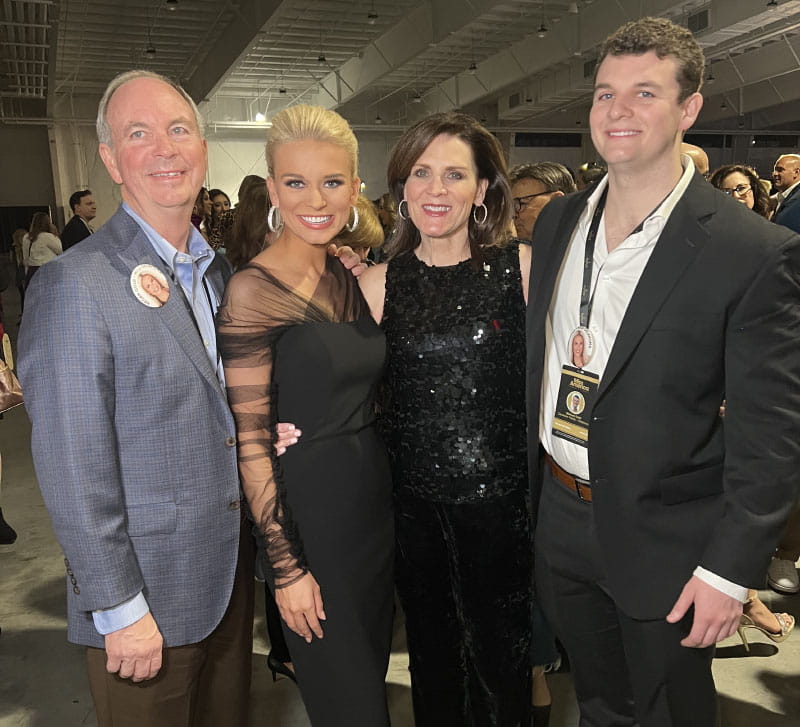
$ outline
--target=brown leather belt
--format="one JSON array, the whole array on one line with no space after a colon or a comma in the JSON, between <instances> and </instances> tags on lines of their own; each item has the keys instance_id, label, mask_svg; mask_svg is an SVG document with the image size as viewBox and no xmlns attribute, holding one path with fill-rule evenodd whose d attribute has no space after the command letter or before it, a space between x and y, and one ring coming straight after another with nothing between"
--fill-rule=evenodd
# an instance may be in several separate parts
<instances>
[{"instance_id":1,"label":"brown leather belt","mask_svg":"<svg viewBox=\"0 0 800 727\"><path fill-rule=\"evenodd\" d=\"M545 460L550 469L553 476L556 480L574 493L582 500L586 502L592 502L592 492L590 483L586 480L580 478L576 478L558 465L549 454L545 456Z\"/></svg>"}]
</instances>

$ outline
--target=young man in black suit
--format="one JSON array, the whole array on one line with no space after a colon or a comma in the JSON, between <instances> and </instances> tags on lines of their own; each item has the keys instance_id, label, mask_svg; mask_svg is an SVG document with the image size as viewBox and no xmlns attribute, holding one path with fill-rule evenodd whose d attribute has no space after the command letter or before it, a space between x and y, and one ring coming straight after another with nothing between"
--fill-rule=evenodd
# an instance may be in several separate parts
<instances>
[{"instance_id":1,"label":"young man in black suit","mask_svg":"<svg viewBox=\"0 0 800 727\"><path fill-rule=\"evenodd\" d=\"M65 250L89 236L94 232L90 224L91 220L96 216L96 206L91 191L87 189L74 192L70 198L69 203L73 216L66 224L60 236L63 250Z\"/></svg>"},{"instance_id":2,"label":"young man in black suit","mask_svg":"<svg viewBox=\"0 0 800 727\"><path fill-rule=\"evenodd\" d=\"M664 19L646 18L624 25L607 40L600 55L590 120L593 143L608 166L608 177L578 194L554 200L540 214L532 237L537 256L532 267L528 315L529 429L533 496L538 505L536 541L537 588L552 626L569 653L584 726L713 727L717 701L710 667L715 643L736 631L748 586L759 586L792 501L800 455L800 358L796 342L800 323L800 237L753 214L706 183L679 145L701 110L702 51L688 31ZM580 331L591 359L582 368L571 361L569 343ZM586 404L579 414L567 406L573 392L580 392ZM724 398L728 403L724 423L718 412ZM540 465L536 453L541 443L547 456Z\"/></svg>"}]
</instances>

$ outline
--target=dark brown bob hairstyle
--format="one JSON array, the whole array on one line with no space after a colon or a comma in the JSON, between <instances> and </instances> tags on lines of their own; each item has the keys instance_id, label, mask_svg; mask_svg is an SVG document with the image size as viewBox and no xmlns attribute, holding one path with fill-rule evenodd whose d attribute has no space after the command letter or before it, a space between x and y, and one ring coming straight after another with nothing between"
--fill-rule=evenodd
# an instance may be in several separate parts
<instances>
[{"instance_id":1,"label":"dark brown bob hairstyle","mask_svg":"<svg viewBox=\"0 0 800 727\"><path fill-rule=\"evenodd\" d=\"M407 130L396 143L388 164L387 179L390 192L399 210L400 204L404 197L404 185L414 165L434 138L440 135L449 135L459 138L470 147L479 179L488 180L484 201L487 211L486 220L479 226L471 214L468 221L468 235L471 258L476 265L483 262L482 249L504 245L508 240L513 207L505 160L500 143L490 132L473 117L459 112L443 112L426 117ZM419 232L410 219L404 219L398 214L394 233L387 245L387 252L390 258L414 249L420 244L421 238Z\"/></svg>"}]
</instances>

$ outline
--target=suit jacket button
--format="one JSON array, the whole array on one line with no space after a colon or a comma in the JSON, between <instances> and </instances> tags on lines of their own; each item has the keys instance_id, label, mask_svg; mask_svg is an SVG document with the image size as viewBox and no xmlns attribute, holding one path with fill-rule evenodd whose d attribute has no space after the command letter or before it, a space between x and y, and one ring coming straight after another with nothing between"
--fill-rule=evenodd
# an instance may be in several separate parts
<instances>
[{"instance_id":1,"label":"suit jacket button","mask_svg":"<svg viewBox=\"0 0 800 727\"><path fill-rule=\"evenodd\" d=\"M73 592L77 595L81 594L80 593L80 590L78 586L75 585L73 588Z\"/></svg>"},{"instance_id":2,"label":"suit jacket button","mask_svg":"<svg viewBox=\"0 0 800 727\"><path fill-rule=\"evenodd\" d=\"M240 508L240 500L229 502L228 509L232 511L239 510Z\"/></svg>"},{"instance_id":3,"label":"suit jacket button","mask_svg":"<svg viewBox=\"0 0 800 727\"><path fill-rule=\"evenodd\" d=\"M236 445L236 438L231 436L232 437L227 437L225 441L226 446L231 447L237 446Z\"/></svg>"}]
</instances>

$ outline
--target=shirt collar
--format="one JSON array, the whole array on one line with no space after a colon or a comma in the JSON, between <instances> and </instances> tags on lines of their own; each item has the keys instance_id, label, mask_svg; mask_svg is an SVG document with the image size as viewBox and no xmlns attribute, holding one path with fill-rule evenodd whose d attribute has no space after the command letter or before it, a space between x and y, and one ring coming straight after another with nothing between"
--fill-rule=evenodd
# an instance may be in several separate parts
<instances>
[{"instance_id":1,"label":"shirt collar","mask_svg":"<svg viewBox=\"0 0 800 727\"><path fill-rule=\"evenodd\" d=\"M777 195L779 203L782 203L792 192L800 184L800 180L799 180L782 192L778 192L778 195Z\"/></svg>"},{"instance_id":2,"label":"shirt collar","mask_svg":"<svg viewBox=\"0 0 800 727\"><path fill-rule=\"evenodd\" d=\"M122 207L137 223L144 232L157 254L171 269L175 269L176 256L185 254L180 252L132 209L127 203L123 202ZM204 272L215 256L214 252L200 232L187 220L187 226L189 230L188 246L188 254L200 268Z\"/></svg>"},{"instance_id":3,"label":"shirt collar","mask_svg":"<svg viewBox=\"0 0 800 727\"><path fill-rule=\"evenodd\" d=\"M676 185L668 195L648 217L643 224L646 228L652 227L655 222L662 229L678 202L685 192L695 173L695 166L690 156L681 153L682 174ZM591 219L600 199L608 185L608 176L606 173L588 199L584 219Z\"/></svg>"}]
</instances>

